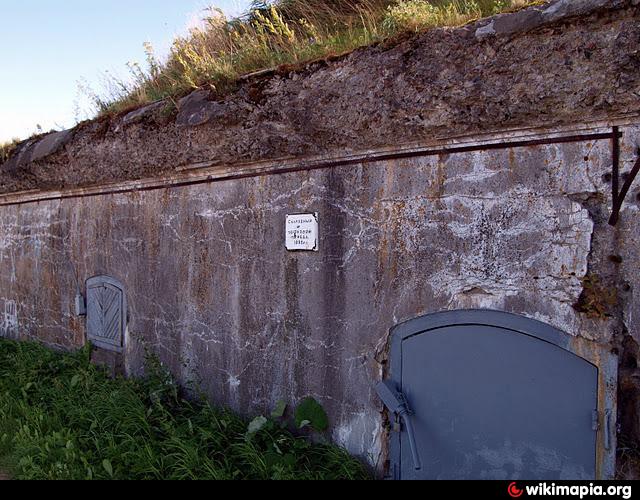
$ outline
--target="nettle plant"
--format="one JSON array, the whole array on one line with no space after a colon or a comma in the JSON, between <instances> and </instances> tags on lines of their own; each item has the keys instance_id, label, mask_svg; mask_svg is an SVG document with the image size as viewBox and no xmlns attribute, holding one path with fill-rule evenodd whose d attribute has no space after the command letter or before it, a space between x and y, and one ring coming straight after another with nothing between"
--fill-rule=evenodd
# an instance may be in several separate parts
<instances>
[{"instance_id":1,"label":"nettle plant","mask_svg":"<svg viewBox=\"0 0 640 500\"><path fill-rule=\"evenodd\" d=\"M314 397L309 397L302 400L295 409L293 423L298 430L303 430L307 429L317 433L322 433L328 430L329 426L329 419L322 405ZM256 417L250 424L247 431L248 435L252 435L270 425L276 425L287 428L290 424L285 417L286 412L289 405L284 401L280 401L271 414L270 419L263 416Z\"/></svg>"}]
</instances>

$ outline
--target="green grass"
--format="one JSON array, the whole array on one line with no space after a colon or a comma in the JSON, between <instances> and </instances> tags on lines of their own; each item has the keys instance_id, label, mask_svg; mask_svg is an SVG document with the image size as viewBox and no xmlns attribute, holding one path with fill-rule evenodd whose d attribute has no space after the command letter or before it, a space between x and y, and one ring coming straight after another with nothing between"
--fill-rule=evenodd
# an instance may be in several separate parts
<instances>
[{"instance_id":1,"label":"green grass","mask_svg":"<svg viewBox=\"0 0 640 500\"><path fill-rule=\"evenodd\" d=\"M368 474L364 466L341 449L327 444L312 444L307 438L297 438L285 430L281 421L261 419L258 432L250 433L248 423L229 411L214 408L203 402L195 403L182 399L175 384L157 362L152 364L148 378L141 380L112 379L90 363L88 348L76 354L59 354L33 343L19 343L0 339L0 468L16 479L277 479L366 479Z\"/></svg>"},{"instance_id":2,"label":"green grass","mask_svg":"<svg viewBox=\"0 0 640 500\"><path fill-rule=\"evenodd\" d=\"M158 61L150 44L145 45L147 56L146 65L129 64L129 78L123 79L107 73L103 92L97 92L85 86L80 88L89 98L98 114L123 112L145 104L167 98L176 99L194 89L203 87L212 89L220 95L231 91L239 77L246 74L283 65L299 65L314 60L344 53L409 32L416 32L439 26L458 26L481 17L524 7L540 0L313 0L276 0L272 2L257 0L248 14L237 19L227 20L219 10L209 8L199 29L193 29L187 36L176 38L167 61Z\"/></svg>"}]
</instances>

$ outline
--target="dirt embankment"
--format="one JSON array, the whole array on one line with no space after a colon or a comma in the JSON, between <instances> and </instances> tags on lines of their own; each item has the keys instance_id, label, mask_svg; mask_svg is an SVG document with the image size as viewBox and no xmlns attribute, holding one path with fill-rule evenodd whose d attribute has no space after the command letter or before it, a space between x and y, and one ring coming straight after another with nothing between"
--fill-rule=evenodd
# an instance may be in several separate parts
<instances>
[{"instance_id":1,"label":"dirt embankment","mask_svg":"<svg viewBox=\"0 0 640 500\"><path fill-rule=\"evenodd\" d=\"M491 18L457 29L438 29L407 39L362 49L341 58L314 63L300 69L284 68L243 79L232 94L217 97L202 89L172 105L163 101L119 117L101 118L69 130L24 142L0 171L0 193L37 189L57 189L152 177L200 162L239 163L326 154L338 155L456 135L522 127L568 124L615 117L640 112L640 0L556 0L549 4Z\"/></svg>"}]
</instances>

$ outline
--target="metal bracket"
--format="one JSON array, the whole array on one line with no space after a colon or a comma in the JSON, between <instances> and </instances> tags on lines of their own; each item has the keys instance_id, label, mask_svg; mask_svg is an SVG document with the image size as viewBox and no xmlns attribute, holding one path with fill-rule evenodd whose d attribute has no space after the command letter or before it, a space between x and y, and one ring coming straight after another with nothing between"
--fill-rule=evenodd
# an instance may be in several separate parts
<instances>
[{"instance_id":1,"label":"metal bracket","mask_svg":"<svg viewBox=\"0 0 640 500\"><path fill-rule=\"evenodd\" d=\"M402 432L402 427L401 418L398 414L394 414L394 420L392 424L392 431L398 433Z\"/></svg>"},{"instance_id":2,"label":"metal bracket","mask_svg":"<svg viewBox=\"0 0 640 500\"><path fill-rule=\"evenodd\" d=\"M619 189L620 181L620 142L619 144L620 135L618 127L614 127L613 148L612 186L612 191L613 207L611 216L608 223L613 227L617 224L622 206L627 195L635 179L640 171L640 147L637 152L638 157L635 164L624 183L621 190Z\"/></svg>"},{"instance_id":3,"label":"metal bracket","mask_svg":"<svg viewBox=\"0 0 640 500\"><path fill-rule=\"evenodd\" d=\"M376 386L376 392L389 411L396 417L396 426L401 419L404 423L404 427L406 431L414 464L415 470L421 470L422 467L420 459L414 430L411 418L413 414L409 407L405 396L397 390L396 386L390 381L383 381ZM398 427L394 426L394 430Z\"/></svg>"},{"instance_id":4,"label":"metal bracket","mask_svg":"<svg viewBox=\"0 0 640 500\"><path fill-rule=\"evenodd\" d=\"M80 317L81 316L86 316L87 312L86 311L86 302L84 296L78 291L75 297L75 315Z\"/></svg>"}]
</instances>

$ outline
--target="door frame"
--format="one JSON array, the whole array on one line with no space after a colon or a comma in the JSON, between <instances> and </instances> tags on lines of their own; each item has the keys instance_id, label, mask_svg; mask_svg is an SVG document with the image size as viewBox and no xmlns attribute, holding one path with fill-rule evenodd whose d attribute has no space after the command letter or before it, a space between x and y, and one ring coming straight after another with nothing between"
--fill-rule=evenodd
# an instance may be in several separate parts
<instances>
[{"instance_id":1,"label":"door frame","mask_svg":"<svg viewBox=\"0 0 640 500\"><path fill-rule=\"evenodd\" d=\"M596 440L596 480L606 480L615 478L616 450L617 394L618 359L610 347L579 337L572 336L545 323L520 315L494 310L481 310L458 310L435 313L413 319L398 325L391 330L390 372L388 377L402 392L402 342L411 337L427 333L441 328L462 325L475 325L496 327L514 331L555 345L593 364L598 370L598 392L597 396L599 428ZM392 478L399 478L401 464L400 443L401 436L399 432L390 432L390 473ZM609 412L609 424L605 426L605 414ZM606 428L610 429L608 440L604 432Z\"/></svg>"}]
</instances>

